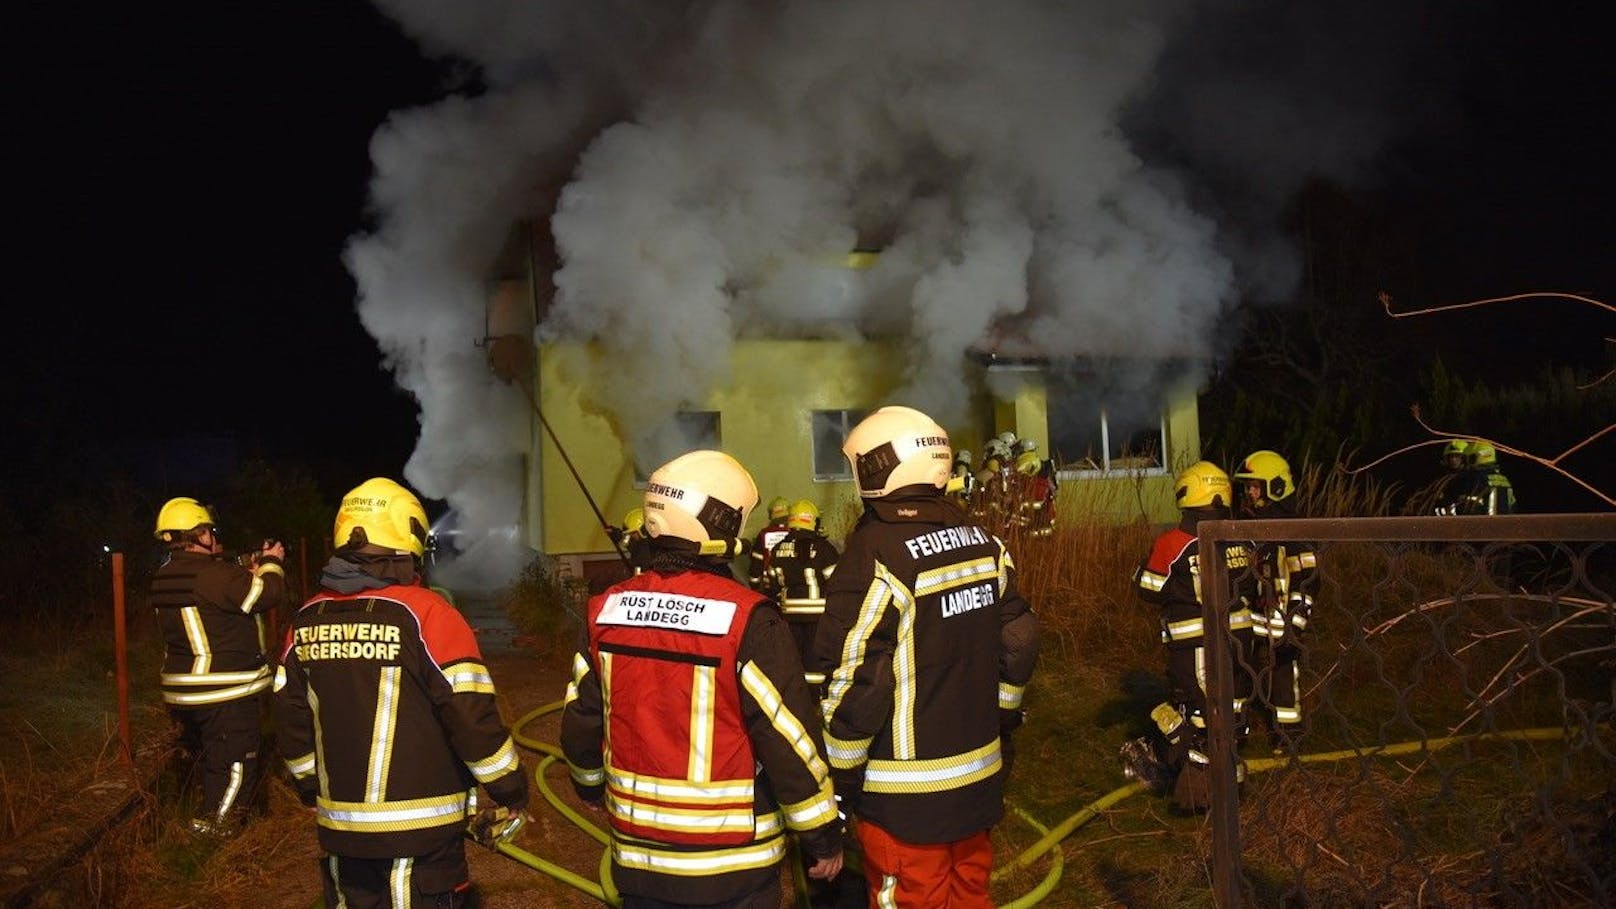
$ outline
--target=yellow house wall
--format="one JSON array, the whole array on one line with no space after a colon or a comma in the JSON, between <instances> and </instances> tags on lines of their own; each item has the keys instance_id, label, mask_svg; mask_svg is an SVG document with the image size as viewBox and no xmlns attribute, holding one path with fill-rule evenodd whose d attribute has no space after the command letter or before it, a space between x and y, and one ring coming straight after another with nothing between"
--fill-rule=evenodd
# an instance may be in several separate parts
<instances>
[{"instance_id":1,"label":"yellow house wall","mask_svg":"<svg viewBox=\"0 0 1616 909\"><path fill-rule=\"evenodd\" d=\"M857 500L851 481L814 481L810 411L868 409L883 405L901 378L902 361L880 343L829 341L741 341L732 350L732 372L746 381L712 392L702 408L720 412L721 447L742 462L755 477L763 502L777 495L791 499L808 498L820 505L828 532L836 533ZM631 456L605 416L586 412L576 385L568 377L588 374L588 366L599 352L578 344L548 344L540 348L537 397L546 416L608 521L616 523L640 502L642 491L635 487ZM611 547L552 439L543 437L538 464L542 477L530 477L530 489L543 480L539 530L530 534L531 545L551 554L609 552ZM748 520L748 537L767 522L761 508Z\"/></svg>"},{"instance_id":2,"label":"yellow house wall","mask_svg":"<svg viewBox=\"0 0 1616 909\"><path fill-rule=\"evenodd\" d=\"M901 380L902 360L890 347L867 341L739 341L732 350L732 373L746 381L713 391L702 408L720 412L721 446L748 467L757 482L763 503L777 495L791 499L808 498L819 504L828 534L839 539L859 512L852 481L814 481L810 411L871 409L886 404ZM585 410L574 376L588 375L600 352L580 344L546 344L539 349L536 394L545 415L607 520L614 524L640 503L641 490L635 486L632 460L608 418ZM1170 486L1177 472L1200 455L1195 387L1186 385L1168 394L1166 437L1169 471L1163 476L1083 478L1061 483L1061 514L1166 523L1178 520ZM528 545L554 555L610 552L612 548L555 443L541 427L536 427L539 456L530 460L529 499ZM1037 382L1028 382L1012 400L994 404L994 431L1010 430L1043 443L1048 437L1046 394ZM755 510L745 531L749 537L766 522L762 508ZM960 427L960 439L970 439L970 427Z\"/></svg>"}]
</instances>

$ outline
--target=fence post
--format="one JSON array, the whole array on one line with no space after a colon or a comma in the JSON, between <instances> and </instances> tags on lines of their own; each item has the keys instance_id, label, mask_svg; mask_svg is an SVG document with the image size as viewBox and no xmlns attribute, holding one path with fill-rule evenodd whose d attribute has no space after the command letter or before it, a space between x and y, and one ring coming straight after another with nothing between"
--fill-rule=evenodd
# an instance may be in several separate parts
<instances>
[{"instance_id":1,"label":"fence post","mask_svg":"<svg viewBox=\"0 0 1616 909\"><path fill-rule=\"evenodd\" d=\"M1230 574L1220 545L1231 533L1230 521L1201 522L1197 528L1200 589L1203 608L1203 643L1207 663L1208 747L1211 798L1209 820L1212 843L1213 902L1221 909L1236 909L1241 905L1240 886L1239 787L1236 775L1237 748L1233 710L1233 673L1228 613L1231 593Z\"/></svg>"},{"instance_id":2,"label":"fence post","mask_svg":"<svg viewBox=\"0 0 1616 909\"><path fill-rule=\"evenodd\" d=\"M132 768L132 733L130 725L129 698L129 678L127 652L127 627L124 582L124 554L115 551L111 556L116 672L116 690L120 760L126 768Z\"/></svg>"}]
</instances>

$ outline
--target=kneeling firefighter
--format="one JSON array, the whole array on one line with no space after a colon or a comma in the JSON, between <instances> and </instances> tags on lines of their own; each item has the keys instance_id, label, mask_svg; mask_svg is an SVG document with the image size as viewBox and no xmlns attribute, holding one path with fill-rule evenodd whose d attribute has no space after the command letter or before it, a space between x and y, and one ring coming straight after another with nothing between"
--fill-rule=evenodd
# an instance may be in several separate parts
<instances>
[{"instance_id":1,"label":"kneeling firefighter","mask_svg":"<svg viewBox=\"0 0 1616 909\"><path fill-rule=\"evenodd\" d=\"M780 903L780 864L787 854L786 830L795 832L813 878L830 880L842 869L841 828L813 702L793 639L776 604L733 579L726 563L743 548L737 537L759 496L751 476L734 458L718 451L695 451L664 464L650 476L643 501L646 542L644 571L589 600L585 641L575 656L561 723L561 742L575 790L583 801L605 808L612 833L612 875L626 907L714 906L775 909Z\"/></svg>"}]
</instances>

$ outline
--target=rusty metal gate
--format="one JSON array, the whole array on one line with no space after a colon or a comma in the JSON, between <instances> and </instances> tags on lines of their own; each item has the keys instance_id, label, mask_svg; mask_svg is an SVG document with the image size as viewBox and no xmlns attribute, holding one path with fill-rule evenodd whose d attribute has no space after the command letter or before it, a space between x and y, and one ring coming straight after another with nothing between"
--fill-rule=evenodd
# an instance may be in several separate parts
<instances>
[{"instance_id":1,"label":"rusty metal gate","mask_svg":"<svg viewBox=\"0 0 1616 909\"><path fill-rule=\"evenodd\" d=\"M1610 906L1616 898L1616 563L1616 515L1526 515L1522 516L1220 521L1199 524L1206 639L1231 645L1206 648L1207 754L1211 761L1210 872L1218 906ZM1317 550L1312 617L1301 647L1302 732L1264 739L1261 704L1273 663L1266 649L1230 633L1231 577L1223 559L1212 557L1221 543L1272 544L1308 540Z\"/></svg>"}]
</instances>

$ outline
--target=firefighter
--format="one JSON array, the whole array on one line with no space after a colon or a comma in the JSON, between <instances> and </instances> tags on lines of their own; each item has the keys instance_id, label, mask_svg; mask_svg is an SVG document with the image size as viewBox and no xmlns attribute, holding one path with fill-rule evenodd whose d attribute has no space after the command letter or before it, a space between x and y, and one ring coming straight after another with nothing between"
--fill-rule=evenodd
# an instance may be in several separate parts
<instances>
[{"instance_id":1,"label":"firefighter","mask_svg":"<svg viewBox=\"0 0 1616 909\"><path fill-rule=\"evenodd\" d=\"M283 569L284 547L277 541L265 541L251 559L250 569L224 557L212 512L191 497L170 498L157 513L154 535L165 544L168 554L151 581L150 598L166 648L160 679L164 702L180 726L186 747L201 760L202 802L189 827L198 834L226 836L239 829L256 786L263 706L272 678L265 656L263 612L289 602Z\"/></svg>"},{"instance_id":2,"label":"firefighter","mask_svg":"<svg viewBox=\"0 0 1616 909\"><path fill-rule=\"evenodd\" d=\"M1312 614L1317 558L1313 544L1295 541L1265 542L1254 546L1258 586L1252 622L1258 680L1255 690L1257 705L1268 719L1275 754L1293 752L1305 726L1299 679L1304 640ZM1278 452L1261 449L1245 457L1234 474L1238 516L1245 518L1298 518L1296 488L1290 465Z\"/></svg>"},{"instance_id":3,"label":"firefighter","mask_svg":"<svg viewBox=\"0 0 1616 909\"><path fill-rule=\"evenodd\" d=\"M758 497L752 478L734 458L718 451L695 451L669 461L650 476L643 500L649 554L644 571L589 600L585 641L575 656L561 723L561 744L578 797L592 806L603 806L612 832L612 877L627 909L680 906L777 907L780 902L780 865L787 852L786 830L795 832L813 879L830 880L842 869L841 826L802 664L778 606L732 579L726 563L741 550L740 532Z\"/></svg>"},{"instance_id":4,"label":"firefighter","mask_svg":"<svg viewBox=\"0 0 1616 909\"><path fill-rule=\"evenodd\" d=\"M322 570L319 592L300 608L289 625L276 682L278 744L302 802L314 808L327 906L456 909L466 904L470 882L463 842L468 831L489 846L509 838L524 824L529 790L512 738L499 717L494 685L471 629L459 612L420 581L427 522L423 507L412 493L391 479L373 478L344 496L334 523L335 553ZM479 809L478 783L495 803Z\"/></svg>"},{"instance_id":5,"label":"firefighter","mask_svg":"<svg viewBox=\"0 0 1616 909\"><path fill-rule=\"evenodd\" d=\"M643 510L637 507L626 512L621 526L608 526L607 531L608 536L627 558L632 573L638 574L643 568L646 537L643 528L644 523Z\"/></svg>"},{"instance_id":6,"label":"firefighter","mask_svg":"<svg viewBox=\"0 0 1616 909\"><path fill-rule=\"evenodd\" d=\"M1162 738L1147 737L1124 743L1122 754L1127 775L1170 788L1176 806L1186 812L1201 811L1209 807L1209 757L1206 750L1206 694L1204 686L1206 663L1197 527L1200 521L1230 518L1232 486L1225 471L1206 461L1198 461L1181 472L1175 480L1175 500L1181 511L1181 523L1158 536L1150 553L1135 572L1134 582L1144 602L1161 607L1161 638L1167 649L1168 700L1154 708L1150 716ZM1220 546L1234 589L1229 601L1230 641L1225 644L1233 661L1235 723L1243 726L1243 703L1251 682L1246 654L1250 646L1255 577L1250 568L1250 547L1233 541ZM1244 764L1236 764L1243 778Z\"/></svg>"},{"instance_id":7,"label":"firefighter","mask_svg":"<svg viewBox=\"0 0 1616 909\"><path fill-rule=\"evenodd\" d=\"M1015 500L1012 523L1032 536L1048 536L1052 534L1055 514L1054 500L1058 484L1056 480L1053 461L1039 458L1033 447L1029 447L1016 456L1014 484ZM1023 440L1024 446L1034 446L1030 440Z\"/></svg>"},{"instance_id":8,"label":"firefighter","mask_svg":"<svg viewBox=\"0 0 1616 909\"><path fill-rule=\"evenodd\" d=\"M948 434L925 413L891 405L873 412L850 432L843 447L865 507L828 586L810 670L826 672L825 743L844 809L854 815L871 902L876 905L990 907L988 884L993 859L988 831L1003 815L1003 793L1011 762L1013 732L1021 724L1023 695L1036 661L1039 623L1026 600L1016 590L1014 564L1003 542L971 520L943 494L952 469Z\"/></svg>"},{"instance_id":9,"label":"firefighter","mask_svg":"<svg viewBox=\"0 0 1616 909\"><path fill-rule=\"evenodd\" d=\"M788 532L769 554L772 583L805 665L810 658L815 629L824 609L824 584L833 572L839 556L837 548L820 530L820 511L813 501L802 499L792 504L787 517ZM824 682L823 674L813 673L807 676L809 683L816 686Z\"/></svg>"},{"instance_id":10,"label":"firefighter","mask_svg":"<svg viewBox=\"0 0 1616 909\"><path fill-rule=\"evenodd\" d=\"M768 523L757 532L748 551L748 582L752 589L773 597L777 593L770 587L772 579L768 571L768 562L773 546L783 539L788 529L787 520L791 502L783 497L777 496L770 500L768 507Z\"/></svg>"},{"instance_id":11,"label":"firefighter","mask_svg":"<svg viewBox=\"0 0 1616 909\"><path fill-rule=\"evenodd\" d=\"M956 452L950 481L947 490L963 508L969 510L976 487L976 476L972 468L973 462L973 453L963 449Z\"/></svg>"},{"instance_id":12,"label":"firefighter","mask_svg":"<svg viewBox=\"0 0 1616 909\"><path fill-rule=\"evenodd\" d=\"M1457 439L1449 442L1444 451L1444 463L1458 474L1453 481L1451 498L1445 506L1438 509L1439 513L1453 515L1506 515L1515 513L1516 500L1511 482L1501 471L1495 446L1484 440L1477 439L1467 440Z\"/></svg>"}]
</instances>

